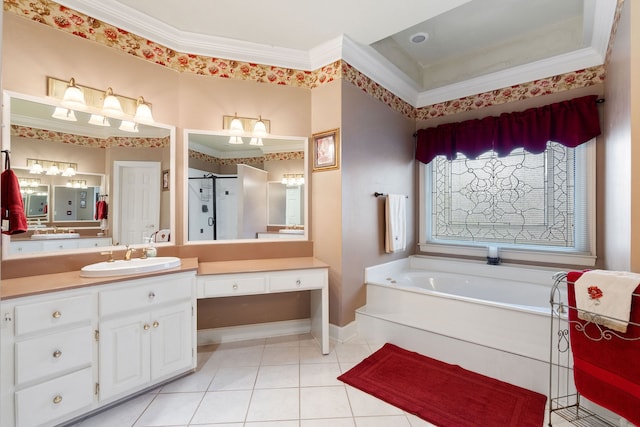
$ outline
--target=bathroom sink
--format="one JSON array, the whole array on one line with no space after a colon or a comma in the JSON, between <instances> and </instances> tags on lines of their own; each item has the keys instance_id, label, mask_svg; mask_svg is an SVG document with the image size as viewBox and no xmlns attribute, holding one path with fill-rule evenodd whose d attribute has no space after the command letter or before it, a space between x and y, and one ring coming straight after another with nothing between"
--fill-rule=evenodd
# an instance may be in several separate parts
<instances>
[{"instance_id":1,"label":"bathroom sink","mask_svg":"<svg viewBox=\"0 0 640 427\"><path fill-rule=\"evenodd\" d=\"M80 277L105 277L134 274L162 271L181 266L181 262L180 258L174 257L152 257L147 259L134 258L129 261L122 260L118 260L111 262L106 261L88 265L82 268L80 272Z\"/></svg>"},{"instance_id":2,"label":"bathroom sink","mask_svg":"<svg viewBox=\"0 0 640 427\"><path fill-rule=\"evenodd\" d=\"M81 237L79 233L49 233L45 234L33 234L30 239L37 240L47 240L68 239L72 239Z\"/></svg>"},{"instance_id":3,"label":"bathroom sink","mask_svg":"<svg viewBox=\"0 0 640 427\"><path fill-rule=\"evenodd\" d=\"M280 228L279 233L288 234L304 234L304 230L302 229L281 229Z\"/></svg>"}]
</instances>

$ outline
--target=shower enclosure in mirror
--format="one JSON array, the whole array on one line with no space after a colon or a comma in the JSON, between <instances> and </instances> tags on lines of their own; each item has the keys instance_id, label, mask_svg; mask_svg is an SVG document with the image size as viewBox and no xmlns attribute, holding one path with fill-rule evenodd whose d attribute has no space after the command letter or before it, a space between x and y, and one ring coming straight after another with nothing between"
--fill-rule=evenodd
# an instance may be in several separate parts
<instances>
[{"instance_id":1,"label":"shower enclosure in mirror","mask_svg":"<svg viewBox=\"0 0 640 427\"><path fill-rule=\"evenodd\" d=\"M185 190L188 200L185 216L185 232L189 242L248 241L259 239L306 239L305 221L307 209L307 198L304 188L307 166L306 158L307 138L272 136L263 139L263 146L250 145L250 137L243 144L231 143L229 134L196 130L185 130L185 139L188 143L187 168L189 175Z\"/></svg>"},{"instance_id":2,"label":"shower enclosure in mirror","mask_svg":"<svg viewBox=\"0 0 640 427\"><path fill-rule=\"evenodd\" d=\"M4 91L4 121L11 124L3 129L3 149L10 150L12 168L18 177L28 222L28 232L9 236L3 235L2 255L4 260L13 256L41 256L61 251L71 252L91 248L103 251L113 246L132 245L144 246L155 235L171 236L175 219L173 208L173 182L167 191L162 191L160 170L172 170L175 165L174 151L175 127L161 124L147 125L137 124L133 132L119 130L120 119L108 118L98 126L89 123L90 112L74 111L75 120L71 121L52 117L57 101ZM170 238L165 240L162 244L173 244Z\"/></svg>"}]
</instances>

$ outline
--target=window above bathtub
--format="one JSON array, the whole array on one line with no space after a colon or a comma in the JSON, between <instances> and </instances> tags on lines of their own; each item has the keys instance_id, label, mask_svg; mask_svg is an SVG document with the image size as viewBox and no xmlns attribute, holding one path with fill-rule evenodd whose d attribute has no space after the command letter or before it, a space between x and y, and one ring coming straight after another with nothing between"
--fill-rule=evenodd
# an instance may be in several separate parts
<instances>
[{"instance_id":1,"label":"window above bathtub","mask_svg":"<svg viewBox=\"0 0 640 427\"><path fill-rule=\"evenodd\" d=\"M591 266L595 264L595 139L573 148L549 141L545 150L537 155L520 148L503 157L491 150L471 159L461 154L450 160L443 156L437 156L429 163L420 165L420 250L425 252L469 256L487 256L487 246L499 247L499 257L507 261L525 261Z\"/></svg>"}]
</instances>

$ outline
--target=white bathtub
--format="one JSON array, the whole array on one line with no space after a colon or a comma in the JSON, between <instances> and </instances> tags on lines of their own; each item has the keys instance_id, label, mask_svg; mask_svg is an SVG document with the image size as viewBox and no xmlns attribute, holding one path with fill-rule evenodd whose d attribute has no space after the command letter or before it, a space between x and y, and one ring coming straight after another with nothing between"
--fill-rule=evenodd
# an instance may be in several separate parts
<instances>
[{"instance_id":1,"label":"white bathtub","mask_svg":"<svg viewBox=\"0 0 640 427\"><path fill-rule=\"evenodd\" d=\"M460 261L431 257L415 256L367 268L365 274L367 298L365 306L357 310L356 320L359 331L367 339L380 342L391 342L434 357L546 394L547 388L550 333L550 293L556 269L530 267L526 268L503 265L494 266L475 261Z\"/></svg>"}]
</instances>

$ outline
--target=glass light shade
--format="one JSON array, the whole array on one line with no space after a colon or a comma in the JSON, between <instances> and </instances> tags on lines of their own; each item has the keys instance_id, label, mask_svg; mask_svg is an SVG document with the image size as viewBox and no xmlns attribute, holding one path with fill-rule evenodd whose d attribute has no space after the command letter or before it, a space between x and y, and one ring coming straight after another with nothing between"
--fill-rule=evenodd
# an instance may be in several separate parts
<instances>
[{"instance_id":1,"label":"glass light shade","mask_svg":"<svg viewBox=\"0 0 640 427\"><path fill-rule=\"evenodd\" d=\"M243 126L241 121L236 117L231 122L229 126L229 133L232 135L236 136L241 135L244 131Z\"/></svg>"},{"instance_id":2,"label":"glass light shade","mask_svg":"<svg viewBox=\"0 0 640 427\"><path fill-rule=\"evenodd\" d=\"M121 104L117 97L113 95L113 91L109 87L105 93L105 98L104 98L102 110L105 115L119 117L123 116L124 114Z\"/></svg>"},{"instance_id":3,"label":"glass light shade","mask_svg":"<svg viewBox=\"0 0 640 427\"><path fill-rule=\"evenodd\" d=\"M50 168L47 170L46 175L57 175L61 172L56 164L52 164Z\"/></svg>"},{"instance_id":4,"label":"glass light shade","mask_svg":"<svg viewBox=\"0 0 640 427\"><path fill-rule=\"evenodd\" d=\"M259 146L263 146L263 143L262 138L260 138L252 137L250 141L250 145Z\"/></svg>"},{"instance_id":5,"label":"glass light shade","mask_svg":"<svg viewBox=\"0 0 640 427\"><path fill-rule=\"evenodd\" d=\"M106 117L102 115L96 114L91 114L90 118L88 122L90 124L98 126L110 126L110 123Z\"/></svg>"},{"instance_id":6,"label":"glass light shade","mask_svg":"<svg viewBox=\"0 0 640 427\"><path fill-rule=\"evenodd\" d=\"M37 162L34 162L31 166L30 170L28 171L32 174L40 174L44 172L42 165Z\"/></svg>"},{"instance_id":7,"label":"glass light shade","mask_svg":"<svg viewBox=\"0 0 640 427\"><path fill-rule=\"evenodd\" d=\"M243 139L241 137L237 136L231 136L229 140L229 144L235 145L239 145L244 143Z\"/></svg>"},{"instance_id":8,"label":"glass light shade","mask_svg":"<svg viewBox=\"0 0 640 427\"><path fill-rule=\"evenodd\" d=\"M255 123L253 131L253 136L260 138L265 138L263 137L269 136L268 135L265 124L262 120L261 118Z\"/></svg>"},{"instance_id":9,"label":"glass light shade","mask_svg":"<svg viewBox=\"0 0 640 427\"><path fill-rule=\"evenodd\" d=\"M61 102L63 106L70 108L77 109L85 109L86 105L84 94L80 88L75 85L75 81L72 77L66 89Z\"/></svg>"},{"instance_id":10,"label":"glass light shade","mask_svg":"<svg viewBox=\"0 0 640 427\"><path fill-rule=\"evenodd\" d=\"M136 123L130 121L124 120L122 120L121 124L119 127L120 130L128 132L136 133L138 132L138 128Z\"/></svg>"},{"instance_id":11,"label":"glass light shade","mask_svg":"<svg viewBox=\"0 0 640 427\"><path fill-rule=\"evenodd\" d=\"M139 96L137 103L136 114L135 112L134 120L137 122L151 124L155 122L153 118L151 109L149 105L145 103L143 98Z\"/></svg>"},{"instance_id":12,"label":"glass light shade","mask_svg":"<svg viewBox=\"0 0 640 427\"><path fill-rule=\"evenodd\" d=\"M53 113L51 117L61 120L70 121L77 121L77 119L73 110L62 107L55 107L54 113Z\"/></svg>"},{"instance_id":13,"label":"glass light shade","mask_svg":"<svg viewBox=\"0 0 640 427\"><path fill-rule=\"evenodd\" d=\"M69 177L74 176L76 173L75 169L73 167L69 166L62 172L62 176Z\"/></svg>"}]
</instances>

